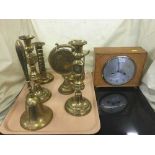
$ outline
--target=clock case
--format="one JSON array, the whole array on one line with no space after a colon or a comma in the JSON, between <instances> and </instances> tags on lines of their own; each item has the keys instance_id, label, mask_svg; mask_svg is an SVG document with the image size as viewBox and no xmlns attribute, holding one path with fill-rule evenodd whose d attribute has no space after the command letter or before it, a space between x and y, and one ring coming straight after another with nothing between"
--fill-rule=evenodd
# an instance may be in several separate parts
<instances>
[{"instance_id":1,"label":"clock case","mask_svg":"<svg viewBox=\"0 0 155 155\"><path fill-rule=\"evenodd\" d=\"M139 47L96 47L95 49L94 47L95 56L95 60L94 77L94 86L97 87L136 87L140 85L142 75L147 56L147 53L143 48ZM102 77L102 71L107 62L117 56L126 56L130 58L134 61L136 68L135 74L133 78L131 80L124 84L115 86L108 83L104 80L104 74Z\"/></svg>"}]
</instances>

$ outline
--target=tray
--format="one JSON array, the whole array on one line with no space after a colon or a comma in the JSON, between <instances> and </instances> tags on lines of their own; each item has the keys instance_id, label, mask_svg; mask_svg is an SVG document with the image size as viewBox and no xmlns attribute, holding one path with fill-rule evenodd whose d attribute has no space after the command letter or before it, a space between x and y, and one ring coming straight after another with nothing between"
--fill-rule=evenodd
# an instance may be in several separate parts
<instances>
[{"instance_id":1,"label":"tray","mask_svg":"<svg viewBox=\"0 0 155 155\"><path fill-rule=\"evenodd\" d=\"M83 91L83 96L84 96L90 100L92 105L92 108L90 113L84 116L80 117L73 116L67 113L64 108L65 102L68 98L74 95L75 94L67 95L63 95L58 92L58 88L64 79L58 74L54 74L54 81L51 82L42 86L47 88L52 91L52 96L50 100L43 104L46 105L52 109L53 111L53 118L51 122L45 127L39 130L35 131L30 131L23 129L20 125L20 117L23 112L25 109L25 97L28 91L25 85L18 97L13 106L2 123L0 127L0 132L4 134L93 134L99 131L100 127L100 123L97 105L95 94L92 77L91 73L86 73L85 84L85 88Z\"/></svg>"}]
</instances>

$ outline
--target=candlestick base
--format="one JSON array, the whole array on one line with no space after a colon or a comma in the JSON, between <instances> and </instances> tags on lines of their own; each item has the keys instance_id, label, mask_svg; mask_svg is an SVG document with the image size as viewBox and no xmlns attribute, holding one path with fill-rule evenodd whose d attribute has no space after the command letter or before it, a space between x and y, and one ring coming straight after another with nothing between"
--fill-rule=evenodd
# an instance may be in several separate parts
<instances>
[{"instance_id":1,"label":"candlestick base","mask_svg":"<svg viewBox=\"0 0 155 155\"><path fill-rule=\"evenodd\" d=\"M52 73L47 72L45 76L41 76L40 74L39 83L41 84L45 84L50 82L54 80L54 75L53 77Z\"/></svg>"},{"instance_id":2,"label":"candlestick base","mask_svg":"<svg viewBox=\"0 0 155 155\"><path fill-rule=\"evenodd\" d=\"M92 107L90 101L84 97L83 97L79 100L77 100L77 98L75 96L70 98L66 101L65 105L65 109L66 111L67 112L72 115L75 116L83 116L89 113L90 112Z\"/></svg>"},{"instance_id":3,"label":"candlestick base","mask_svg":"<svg viewBox=\"0 0 155 155\"><path fill-rule=\"evenodd\" d=\"M43 103L50 99L52 95L50 91L46 88L40 86L36 86L33 90L33 94L39 98L41 103Z\"/></svg>"},{"instance_id":4,"label":"candlestick base","mask_svg":"<svg viewBox=\"0 0 155 155\"><path fill-rule=\"evenodd\" d=\"M64 95L68 95L73 93L74 91L73 85L71 83L69 79L70 74L69 76L69 74L65 74L63 75L62 75L64 79L64 81L60 86L58 89L59 92Z\"/></svg>"}]
</instances>

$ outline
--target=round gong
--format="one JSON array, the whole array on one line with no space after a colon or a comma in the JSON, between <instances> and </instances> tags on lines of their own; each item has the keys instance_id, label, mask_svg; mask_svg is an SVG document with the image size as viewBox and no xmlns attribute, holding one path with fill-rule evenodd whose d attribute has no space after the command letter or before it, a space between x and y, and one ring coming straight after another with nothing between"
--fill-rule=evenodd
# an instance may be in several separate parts
<instances>
[{"instance_id":1,"label":"round gong","mask_svg":"<svg viewBox=\"0 0 155 155\"><path fill-rule=\"evenodd\" d=\"M72 66L74 59L74 57L71 51L72 50L70 50L66 48L58 48L60 49L54 48L51 52L48 59L50 65L57 73L62 74L67 74L71 72L72 70Z\"/></svg>"}]
</instances>

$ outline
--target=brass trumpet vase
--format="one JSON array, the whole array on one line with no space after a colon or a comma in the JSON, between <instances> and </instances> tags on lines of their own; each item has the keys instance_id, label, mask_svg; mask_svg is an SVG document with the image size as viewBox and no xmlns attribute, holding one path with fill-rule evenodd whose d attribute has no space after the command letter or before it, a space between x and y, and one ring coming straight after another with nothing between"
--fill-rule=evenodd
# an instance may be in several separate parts
<instances>
[{"instance_id":1,"label":"brass trumpet vase","mask_svg":"<svg viewBox=\"0 0 155 155\"><path fill-rule=\"evenodd\" d=\"M26 101L26 110L21 116L20 120L20 124L24 129L33 131L38 130L48 125L52 119L53 117L53 113L51 109L44 105L42 105L39 98L33 95L29 96L27 96Z\"/></svg>"}]
</instances>

